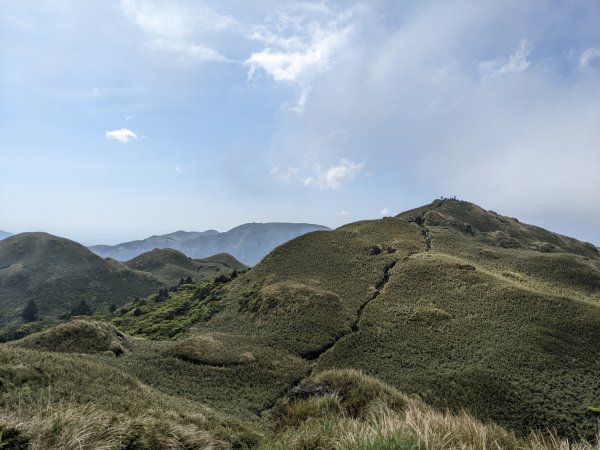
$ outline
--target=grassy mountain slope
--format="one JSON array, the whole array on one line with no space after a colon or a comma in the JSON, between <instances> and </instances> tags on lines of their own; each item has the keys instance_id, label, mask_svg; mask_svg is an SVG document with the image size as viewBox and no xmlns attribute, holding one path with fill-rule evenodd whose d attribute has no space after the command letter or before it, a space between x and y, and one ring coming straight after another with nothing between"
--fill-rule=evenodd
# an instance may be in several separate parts
<instances>
[{"instance_id":1,"label":"grassy mountain slope","mask_svg":"<svg viewBox=\"0 0 600 450\"><path fill-rule=\"evenodd\" d=\"M600 337L600 313L597 283L600 259L595 247L508 219L465 202L445 201L434 211L446 220L432 222L430 206L392 218L351 224L330 232L311 233L279 247L250 272L239 277L225 288L223 309L208 322L197 325L198 331L241 333L290 352L316 365L315 370L355 367L439 406L457 408L465 407L482 418L494 420L521 432L534 428L553 427L566 436L594 435L594 421L586 406L600 402L600 348L595 344ZM506 236L520 244L501 245ZM557 269L557 257L566 270ZM553 245L554 252L545 252L548 245ZM425 220L417 219L424 211Z\"/></svg>"},{"instance_id":2,"label":"grassy mountain slope","mask_svg":"<svg viewBox=\"0 0 600 450\"><path fill-rule=\"evenodd\" d=\"M92 251L103 257L110 257L122 261L129 260L143 253L158 248L174 248L193 258L203 258L220 253L229 253L239 260L248 265L254 265L274 248L300 235L317 230L326 230L327 228L319 225L296 223L247 223L222 233L211 230L204 232L188 232L180 231L162 236L155 236L142 240L122 243L114 246L99 245L90 247Z\"/></svg>"},{"instance_id":3,"label":"grassy mountain slope","mask_svg":"<svg viewBox=\"0 0 600 450\"><path fill-rule=\"evenodd\" d=\"M55 352L77 352L74 361L98 365L98 373L116 373L146 386L149 392L178 402L226 412L237 419L217 414L203 430L228 445L221 432L223 424L241 421L269 436L261 440L263 448L411 449L478 448L567 449L565 442L545 443L539 437L525 438L531 428L557 430L562 437L595 439L597 420L587 407L600 404L600 303L598 286L600 257L596 247L542 230L464 202L445 200L391 218L353 223L334 230L305 234L275 249L255 267L225 283L213 282L180 285L165 297L153 295L122 307L106 318L123 331L145 338L131 337L106 324L63 325L0 348L0 357L22 358L26 369L66 356ZM294 393L310 382L326 384L324 395L297 398ZM252 440L244 430L228 425L236 440ZM19 417L27 423L36 415L32 406ZM496 422L512 431L480 423L478 419ZM21 384L12 390L13 399L26 388ZM72 376L60 369L54 381ZM79 332L93 337L72 339ZM103 398L91 402L105 408ZM455 414L433 409L449 407ZM358 369L377 380L348 369Z\"/></svg>"},{"instance_id":4,"label":"grassy mountain slope","mask_svg":"<svg viewBox=\"0 0 600 450\"><path fill-rule=\"evenodd\" d=\"M21 324L20 314L29 300L35 301L40 319L57 317L70 311L81 299L85 299L93 311L107 310L110 304L121 305L130 302L136 297L145 296L159 288L161 284L159 280L150 274L134 271L115 261L102 259L78 243L44 233L23 233L0 241L0 302L2 306L0 324L4 329Z\"/></svg>"},{"instance_id":5,"label":"grassy mountain slope","mask_svg":"<svg viewBox=\"0 0 600 450\"><path fill-rule=\"evenodd\" d=\"M221 264L229 268L234 269L238 271L242 271L247 269L249 267L239 261L231 255L227 253L219 253L202 259L198 259L194 261L205 263L210 263Z\"/></svg>"},{"instance_id":6,"label":"grassy mountain slope","mask_svg":"<svg viewBox=\"0 0 600 450\"><path fill-rule=\"evenodd\" d=\"M517 219L506 217L467 202L438 200L426 206L400 214L399 217L418 222L428 230L436 251L468 259L505 278L511 278L520 284L544 292L600 301L600 250L595 246L530 225L520 223Z\"/></svg>"},{"instance_id":7,"label":"grassy mountain slope","mask_svg":"<svg viewBox=\"0 0 600 450\"><path fill-rule=\"evenodd\" d=\"M104 449L156 449L160 448L201 449L222 449L256 444L259 435L225 413L218 413L199 403L162 393L143 384L136 378L113 366L114 356L52 353L18 348L4 344L0 351L0 383L3 395L0 404L0 442L7 448L65 449L69 448Z\"/></svg>"},{"instance_id":8,"label":"grassy mountain slope","mask_svg":"<svg viewBox=\"0 0 600 450\"><path fill-rule=\"evenodd\" d=\"M0 230L0 240L4 239L13 235L14 234L4 231Z\"/></svg>"},{"instance_id":9,"label":"grassy mountain slope","mask_svg":"<svg viewBox=\"0 0 600 450\"><path fill-rule=\"evenodd\" d=\"M134 305L128 305L115 311L110 320L121 330L151 339L129 341L132 351L128 351L113 362L144 382L166 393L201 402L215 408L225 410L246 421L260 421L262 411L270 408L287 390L290 386L308 374L309 364L297 356L282 349L276 349L256 339L252 335L212 332L190 334L186 332L195 324L206 322L219 311L224 285L220 283L204 282L200 284L184 284L169 292L167 300L154 295Z\"/></svg>"},{"instance_id":10,"label":"grassy mountain slope","mask_svg":"<svg viewBox=\"0 0 600 450\"><path fill-rule=\"evenodd\" d=\"M153 274L163 283L168 286L175 285L182 278L191 278L195 281L210 278L214 278L222 274L227 275L231 273L234 269L239 270L244 270L248 268L229 254L221 254L210 257L203 260L193 260L177 250L171 249L155 249L149 252L144 253L123 264L133 270L147 272Z\"/></svg>"},{"instance_id":11,"label":"grassy mountain slope","mask_svg":"<svg viewBox=\"0 0 600 450\"><path fill-rule=\"evenodd\" d=\"M508 449L531 450L593 450L593 444L580 441L575 445L554 435L546 436L536 433L521 437L494 424L480 422L465 411L455 414L434 409L413 396L409 396L382 382L355 370L324 370L299 387L306 393L318 387L328 392L301 395L293 393L277 405L277 424L274 433L260 446L264 450L339 449L370 450L441 450L446 449L479 450L486 449L503 450Z\"/></svg>"},{"instance_id":12,"label":"grassy mountain slope","mask_svg":"<svg viewBox=\"0 0 600 450\"><path fill-rule=\"evenodd\" d=\"M4 391L0 407L0 444L7 448L22 449L30 448L59 449L73 448L116 449L212 449L251 448L291 450L390 449L421 450L463 449L467 450L494 449L547 450L593 450L593 445L582 442L572 448L566 440L534 434L524 438L496 425L482 423L465 412L456 415L436 410L388 385L354 370L329 370L314 375L301 386L308 393L313 385L325 389L321 394L298 395L293 392L277 401L271 427L256 423L244 423L228 415L177 395L168 395L142 384L137 378L112 365L116 358L102 355L47 353L4 346L0 350L0 383ZM193 348L205 349L221 337L212 336ZM239 401L230 397L223 409L229 409ZM64 334L54 342L60 347ZM129 346L129 351L136 352L135 346ZM220 392L223 400L228 392Z\"/></svg>"}]
</instances>

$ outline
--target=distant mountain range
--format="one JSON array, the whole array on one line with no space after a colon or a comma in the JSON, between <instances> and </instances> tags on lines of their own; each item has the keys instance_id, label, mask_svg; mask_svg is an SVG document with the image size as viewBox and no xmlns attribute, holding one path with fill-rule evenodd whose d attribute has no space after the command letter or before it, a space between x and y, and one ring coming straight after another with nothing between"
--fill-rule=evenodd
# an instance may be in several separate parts
<instances>
[{"instance_id":1,"label":"distant mountain range","mask_svg":"<svg viewBox=\"0 0 600 450\"><path fill-rule=\"evenodd\" d=\"M0 240L4 239L13 235L14 234L4 231L0 230Z\"/></svg>"},{"instance_id":2,"label":"distant mountain range","mask_svg":"<svg viewBox=\"0 0 600 450\"><path fill-rule=\"evenodd\" d=\"M97 245L89 247L91 251L103 257L109 257L121 261L129 260L143 253L159 248L170 248L178 250L191 258L203 258L220 253L228 253L247 265L252 266L256 264L274 248L292 239L309 232L330 229L324 226L304 223L247 223L222 233L215 230L209 230L202 232L191 232L181 231L159 236L154 236L141 240L126 242L112 246L108 245Z\"/></svg>"}]
</instances>

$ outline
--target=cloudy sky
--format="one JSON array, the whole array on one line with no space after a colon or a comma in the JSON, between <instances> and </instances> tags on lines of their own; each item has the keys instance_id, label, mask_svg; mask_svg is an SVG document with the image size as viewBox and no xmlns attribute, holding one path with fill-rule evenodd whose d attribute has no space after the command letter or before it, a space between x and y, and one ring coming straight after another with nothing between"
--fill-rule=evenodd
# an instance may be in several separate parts
<instances>
[{"instance_id":1,"label":"cloudy sky","mask_svg":"<svg viewBox=\"0 0 600 450\"><path fill-rule=\"evenodd\" d=\"M178 230L228 229L241 223L255 221L313 222L331 226L400 212L443 196L455 196L511 216L600 245L600 3L596 0L417 1L145 0L0 0L0 228L13 232L43 230L87 243L111 243Z\"/></svg>"}]
</instances>

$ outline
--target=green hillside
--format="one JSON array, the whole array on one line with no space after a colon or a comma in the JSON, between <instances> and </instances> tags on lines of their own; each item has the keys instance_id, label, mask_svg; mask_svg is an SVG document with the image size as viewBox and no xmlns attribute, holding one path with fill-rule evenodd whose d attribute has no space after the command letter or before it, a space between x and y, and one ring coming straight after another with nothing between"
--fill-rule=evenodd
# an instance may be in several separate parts
<instances>
[{"instance_id":1,"label":"green hillside","mask_svg":"<svg viewBox=\"0 0 600 450\"><path fill-rule=\"evenodd\" d=\"M214 280L180 284L96 317L112 323L73 321L0 347L0 358L24 373L53 372L42 384L60 392L79 388L82 399L92 399L87 381L62 368L67 360L81 373L96 372L146 387L139 404L161 397L171 412L159 426L179 428L183 423L209 434L214 444L179 440L172 448L222 448L311 449L593 449L588 443L572 448L561 439L596 441L597 416L592 408L600 405L600 256L596 247L534 227L466 202L445 199L391 218L353 223L334 230L309 233L280 246L249 271ZM18 414L11 413L10 402L3 402L0 426L20 436L29 436L38 417L34 407L42 394L34 389ZM135 422L142 410L131 405L132 413L124 412L96 391L97 398L89 402L106 417L119 416ZM12 382L22 374L0 372L0 385L11 399L22 398L31 381ZM116 398L121 387L107 383L107 398ZM560 437L546 438L530 430L555 430ZM206 421L187 419L191 411L202 411ZM60 410L59 397L48 402L52 409ZM150 446L109 448L163 448Z\"/></svg>"},{"instance_id":2,"label":"green hillside","mask_svg":"<svg viewBox=\"0 0 600 450\"><path fill-rule=\"evenodd\" d=\"M219 253L202 259L194 260L201 263L206 263L221 264L232 269L239 271L247 270L249 267L239 261L231 255L227 253Z\"/></svg>"},{"instance_id":3,"label":"green hillside","mask_svg":"<svg viewBox=\"0 0 600 450\"><path fill-rule=\"evenodd\" d=\"M600 348L595 344L600 337L600 257L595 247L499 216L466 202L446 200L392 218L351 224L330 232L310 233L276 249L259 265L227 286L223 310L207 323L199 324L198 331L222 331L242 333L310 360L317 371L335 368L358 368L409 393L418 394L428 402L439 407L466 408L482 418L495 421L520 432L551 427L568 436L593 436L595 423L586 406L600 402Z\"/></svg>"},{"instance_id":4,"label":"green hillside","mask_svg":"<svg viewBox=\"0 0 600 450\"><path fill-rule=\"evenodd\" d=\"M23 233L0 241L0 330L5 331L20 326L22 322L21 313L29 301L34 301L37 308L39 319L52 319L69 313L84 299L93 312L108 310L111 304L118 306L123 305L141 296L145 296L161 287L161 282L150 274L134 271L115 261L102 259L78 243L44 233Z\"/></svg>"},{"instance_id":5,"label":"green hillside","mask_svg":"<svg viewBox=\"0 0 600 450\"><path fill-rule=\"evenodd\" d=\"M155 249L151 251L144 253L122 264L133 270L141 271L150 273L157 277L164 285L171 286L177 284L181 278L190 278L194 281L198 281L216 277L220 275L228 275L234 270L244 270L248 267L236 260L233 256L226 254L220 254L201 260L194 260L188 257L184 254L174 249Z\"/></svg>"}]
</instances>

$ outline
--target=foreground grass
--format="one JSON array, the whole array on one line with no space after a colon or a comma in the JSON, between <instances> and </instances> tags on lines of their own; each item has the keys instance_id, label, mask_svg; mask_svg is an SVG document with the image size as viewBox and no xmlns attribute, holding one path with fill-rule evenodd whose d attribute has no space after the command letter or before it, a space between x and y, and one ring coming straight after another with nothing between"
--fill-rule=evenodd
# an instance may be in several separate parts
<instances>
[{"instance_id":1,"label":"foreground grass","mask_svg":"<svg viewBox=\"0 0 600 450\"><path fill-rule=\"evenodd\" d=\"M280 404L278 433L260 446L264 450L298 450L302 449L341 450L571 450L593 450L598 448L587 442L571 443L552 434L535 433L526 438L519 437L500 426L482 423L463 410L458 414L435 410L413 397L409 397L375 379L353 370L323 371L314 380L327 383L335 389L335 393Z\"/></svg>"},{"instance_id":2,"label":"foreground grass","mask_svg":"<svg viewBox=\"0 0 600 450\"><path fill-rule=\"evenodd\" d=\"M353 369L329 370L313 374L308 381L329 387L326 394L301 398L286 390L270 411L271 422L259 422L249 416L244 420L235 419L225 413L242 400L244 379L254 371L276 371L278 354L270 349L259 350L250 343L224 335L196 336L178 342L162 342L163 355L182 356L197 359L187 367L209 369L211 364L234 364L231 368L243 371L226 373L230 368L221 366L220 375L224 376L222 390L216 393L221 402L218 412L180 395L168 395L139 382L139 378L112 366L117 362L123 362L137 353L135 340L127 345L127 353L118 359L103 353L90 354L43 352L4 345L0 348L0 448L21 449L128 449L132 450L260 448L264 450L478 450L484 449L545 450L593 450L598 448L584 441L570 442L555 435L535 433L525 438L497 425L481 422L465 411L437 410L423 403L418 397L406 395L393 387ZM187 380L187 384L201 388L209 371ZM214 350L221 345L228 349L217 362ZM241 389L234 389L228 375L238 376ZM172 379L181 381L181 373L172 365ZM259 389L257 399L269 396L269 392ZM267 380L256 379L251 385L269 384ZM257 365L262 358L269 361L270 367ZM66 349L56 340L61 351L74 351L73 346ZM283 374L276 374L272 381L281 380ZM252 356L243 350L254 347ZM63 330L57 335L65 339ZM136 361L135 367L145 366Z\"/></svg>"},{"instance_id":3,"label":"foreground grass","mask_svg":"<svg viewBox=\"0 0 600 450\"><path fill-rule=\"evenodd\" d=\"M4 448L51 449L161 449L165 448L182 449L209 448L219 449L255 447L260 435L224 413L218 413L197 402L164 394L139 382L136 378L108 364L115 357L41 352L2 346L0 350L0 431Z\"/></svg>"}]
</instances>

